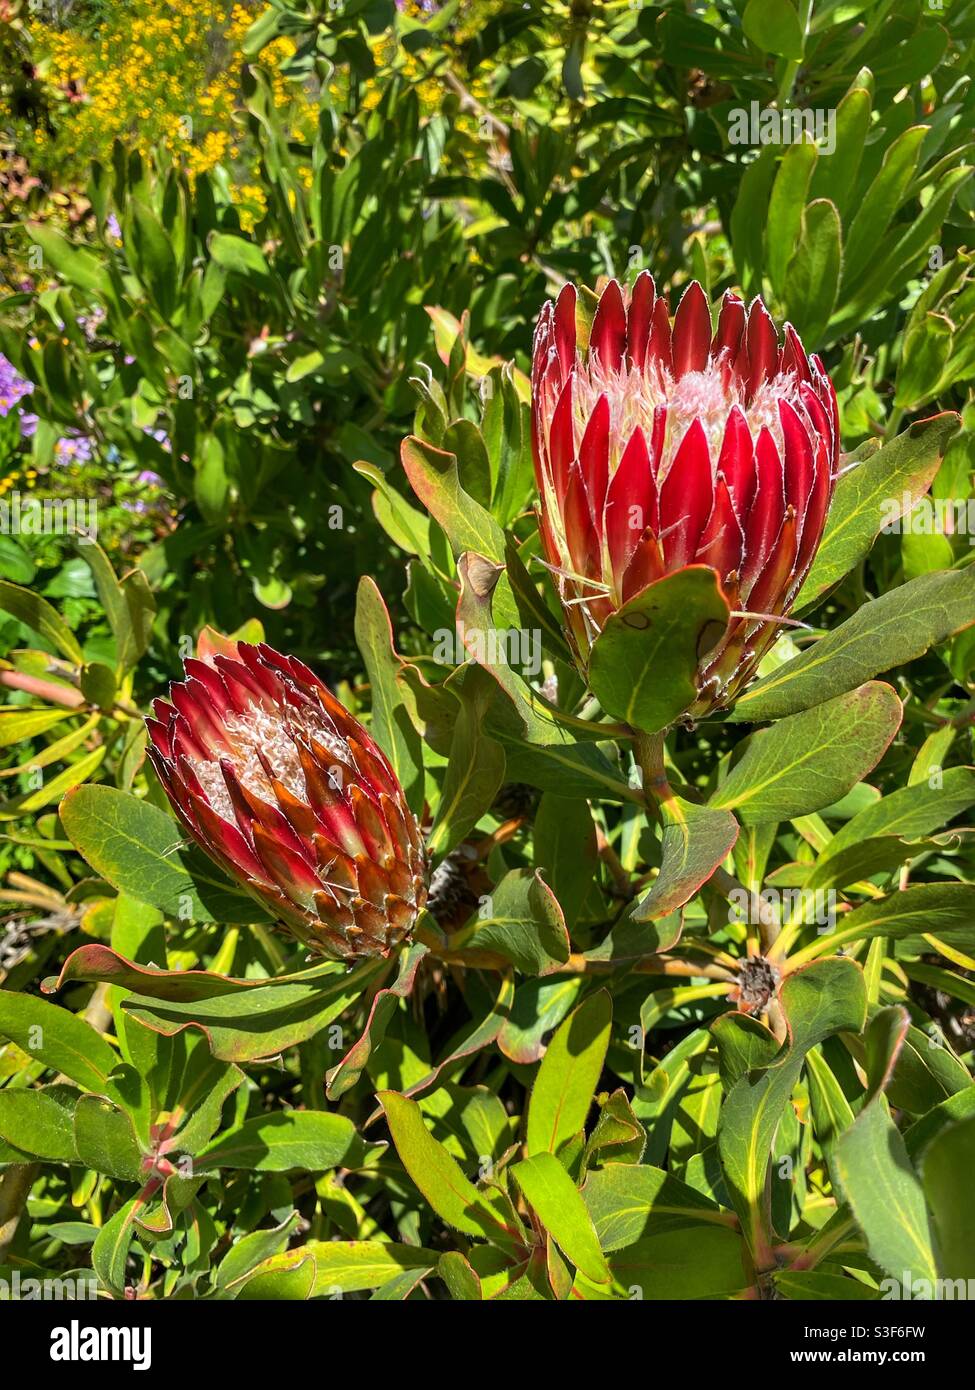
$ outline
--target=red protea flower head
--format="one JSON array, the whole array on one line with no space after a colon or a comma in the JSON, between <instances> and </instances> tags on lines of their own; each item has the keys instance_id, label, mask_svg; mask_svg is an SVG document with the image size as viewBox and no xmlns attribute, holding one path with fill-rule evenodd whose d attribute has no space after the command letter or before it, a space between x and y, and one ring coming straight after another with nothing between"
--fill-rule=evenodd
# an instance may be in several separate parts
<instances>
[{"instance_id":1,"label":"red protea flower head","mask_svg":"<svg viewBox=\"0 0 975 1390\"><path fill-rule=\"evenodd\" d=\"M723 638L708 652L698 673L699 700L689 713L698 715L731 703L779 631L819 546L834 486L839 456L839 421L834 389L818 357L808 357L794 329L786 323L783 341L760 298L748 307L733 292L725 294L714 332L707 297L696 281L685 291L673 319L650 274L643 272L628 293L611 280L602 291L584 350L577 339L577 291L570 284L541 311L534 338L532 380L533 449L540 502L540 526L546 558L556 577L570 636L582 669L607 617L653 582L692 563L715 569L732 614Z\"/></svg>"},{"instance_id":2,"label":"red protea flower head","mask_svg":"<svg viewBox=\"0 0 975 1390\"><path fill-rule=\"evenodd\" d=\"M307 666L266 646L224 642L200 646L205 658L185 660L185 680L170 686L169 700L156 699L153 718L147 718L152 763L183 826L202 849L315 953L346 959L386 955L408 935L426 898L424 849L420 831L391 766L370 737Z\"/></svg>"}]
</instances>

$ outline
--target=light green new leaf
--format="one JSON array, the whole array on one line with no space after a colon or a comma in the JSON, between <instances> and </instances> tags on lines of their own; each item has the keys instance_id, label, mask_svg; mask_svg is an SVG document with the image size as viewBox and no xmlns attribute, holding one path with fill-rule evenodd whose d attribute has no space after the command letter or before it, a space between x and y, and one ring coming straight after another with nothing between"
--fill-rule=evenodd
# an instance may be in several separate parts
<instances>
[{"instance_id":1,"label":"light green new leaf","mask_svg":"<svg viewBox=\"0 0 975 1390\"><path fill-rule=\"evenodd\" d=\"M41 637L71 662L81 667L84 660L81 648L71 630L52 606L39 595L6 580L0 580L0 610L11 615Z\"/></svg>"},{"instance_id":2,"label":"light green new leaf","mask_svg":"<svg viewBox=\"0 0 975 1390\"><path fill-rule=\"evenodd\" d=\"M553 1153L539 1153L513 1166L511 1171L526 1200L535 1212L544 1229L548 1231L568 1260L596 1283L608 1283L611 1279L610 1271L601 1250L586 1204L566 1170Z\"/></svg>"},{"instance_id":3,"label":"light green new leaf","mask_svg":"<svg viewBox=\"0 0 975 1390\"><path fill-rule=\"evenodd\" d=\"M809 186L818 156L817 146L810 140L803 140L788 147L781 160L769 201L766 229L766 267L775 295L782 299L786 292L787 275L802 225ZM774 12L787 13L792 10L787 0L778 5L772 0L767 9ZM745 18L746 30L749 13L761 0L750 0Z\"/></svg>"},{"instance_id":4,"label":"light green new leaf","mask_svg":"<svg viewBox=\"0 0 975 1390\"><path fill-rule=\"evenodd\" d=\"M529 1156L542 1152L557 1153L563 1144L582 1130L600 1077L610 1037L612 1008L611 996L604 990L599 990L581 1003L558 1028L543 1058L532 1090L527 1113L526 1146Z\"/></svg>"},{"instance_id":5,"label":"light green new leaf","mask_svg":"<svg viewBox=\"0 0 975 1390\"><path fill-rule=\"evenodd\" d=\"M842 259L841 222L835 203L825 198L813 201L804 209L799 243L789 267L784 287L781 291L787 305L789 317L806 342L817 342L822 339L837 299Z\"/></svg>"},{"instance_id":6,"label":"light green new leaf","mask_svg":"<svg viewBox=\"0 0 975 1390\"><path fill-rule=\"evenodd\" d=\"M378 1093L397 1153L412 1180L436 1213L449 1225L468 1235L482 1237L501 1244L509 1243L516 1234L490 1199L469 1181L456 1161L428 1130L419 1106L403 1095L387 1090Z\"/></svg>"}]
</instances>

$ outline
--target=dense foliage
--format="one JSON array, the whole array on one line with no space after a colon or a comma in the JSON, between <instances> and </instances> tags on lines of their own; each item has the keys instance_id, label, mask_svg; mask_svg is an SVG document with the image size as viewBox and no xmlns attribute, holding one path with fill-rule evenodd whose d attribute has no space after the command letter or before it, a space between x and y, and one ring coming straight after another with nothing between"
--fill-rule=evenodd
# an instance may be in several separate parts
<instances>
[{"instance_id":1,"label":"dense foliage","mask_svg":"<svg viewBox=\"0 0 975 1390\"><path fill-rule=\"evenodd\" d=\"M943 1280L974 1279L975 856L973 850L975 683L975 287L972 280L975 2L730 0L701 5L479 0L240 4L91 0L54 13L0 0L0 777L0 1279L91 1279L103 1297L258 1298L858 1298L937 1296ZM566 282L581 287L573 321L585 348L600 288L649 272L674 308L693 281L716 312L729 290L792 324L836 387L841 449L824 537L800 592L764 618L780 631L751 685L714 707L696 703L701 661L736 613L711 571L679 564L642 610L616 604L589 656L539 528L531 417L532 329ZM358 719L387 759L427 847L427 897L408 942L351 964L320 955L301 908L281 932L272 900L172 814L187 787L148 761L145 715L196 654L207 662L264 641L325 679L345 708L343 768ZM381 846L350 831L361 887L363 845L390 876L409 832ZM295 854L285 817L236 806ZM306 852L320 829L291 807Z\"/></svg>"}]
</instances>

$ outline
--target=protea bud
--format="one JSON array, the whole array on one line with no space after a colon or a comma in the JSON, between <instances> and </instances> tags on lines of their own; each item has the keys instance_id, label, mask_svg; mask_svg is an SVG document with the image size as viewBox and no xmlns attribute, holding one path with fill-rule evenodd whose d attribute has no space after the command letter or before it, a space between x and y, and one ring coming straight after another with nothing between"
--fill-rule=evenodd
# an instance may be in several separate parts
<instances>
[{"instance_id":1,"label":"protea bud","mask_svg":"<svg viewBox=\"0 0 975 1390\"><path fill-rule=\"evenodd\" d=\"M422 834L390 765L371 738L307 666L266 646L239 643L185 662L186 680L170 686L169 701L158 699L147 725L151 740L150 757L182 825L202 849L315 953L346 959L387 955L410 931L426 898Z\"/></svg>"},{"instance_id":2,"label":"protea bud","mask_svg":"<svg viewBox=\"0 0 975 1390\"><path fill-rule=\"evenodd\" d=\"M783 341L760 298L747 309L738 295L726 293L713 334L708 299L698 282L687 287L674 316L645 271L628 294L611 280L600 296L585 352L577 344L576 290L570 284L542 310L534 338L532 384L533 443L544 551L556 577L570 635L582 669L607 617L650 584L691 564L714 568L732 613L725 634L705 655L698 672L699 698L688 714L698 715L732 702L781 628L820 543L835 482L839 452L838 412L833 387L818 357L808 357L794 329L786 324Z\"/></svg>"}]
</instances>

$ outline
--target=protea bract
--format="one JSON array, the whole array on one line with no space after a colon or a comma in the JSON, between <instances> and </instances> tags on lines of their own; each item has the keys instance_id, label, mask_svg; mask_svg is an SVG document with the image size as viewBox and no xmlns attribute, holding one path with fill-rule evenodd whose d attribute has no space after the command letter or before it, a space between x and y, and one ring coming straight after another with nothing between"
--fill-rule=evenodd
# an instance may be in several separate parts
<instances>
[{"instance_id":1,"label":"protea bract","mask_svg":"<svg viewBox=\"0 0 975 1390\"><path fill-rule=\"evenodd\" d=\"M703 657L697 673L698 699L688 713L695 716L731 703L780 630L820 544L840 459L836 394L819 358L807 355L794 329L787 323L782 339L760 298L747 307L736 294L725 294L714 330L707 296L696 281L686 289L674 316L645 271L628 293L611 280L601 292L586 344L580 344L576 289L570 285L542 309L534 337L532 383L533 442L544 553L558 584L569 635L582 669L607 618L652 583L689 565L705 565L715 570L731 613L725 632Z\"/></svg>"},{"instance_id":2,"label":"protea bract","mask_svg":"<svg viewBox=\"0 0 975 1390\"><path fill-rule=\"evenodd\" d=\"M419 828L387 759L362 727L309 668L293 656L283 656L266 645L224 642L220 651L206 650L205 659L186 659L184 681L170 685L169 700L157 699L147 725L152 743L148 753L182 825L202 849L315 953L345 959L387 955L409 932L425 900L424 851Z\"/></svg>"}]
</instances>

